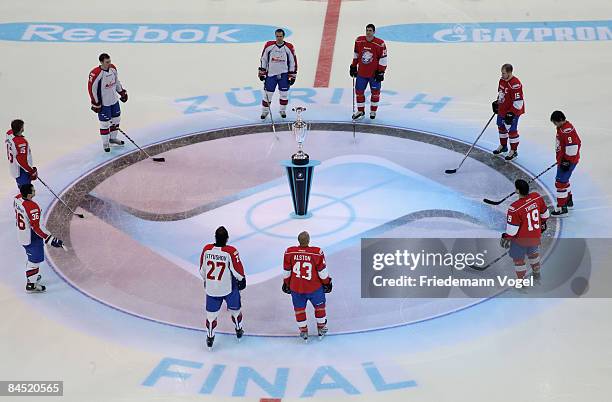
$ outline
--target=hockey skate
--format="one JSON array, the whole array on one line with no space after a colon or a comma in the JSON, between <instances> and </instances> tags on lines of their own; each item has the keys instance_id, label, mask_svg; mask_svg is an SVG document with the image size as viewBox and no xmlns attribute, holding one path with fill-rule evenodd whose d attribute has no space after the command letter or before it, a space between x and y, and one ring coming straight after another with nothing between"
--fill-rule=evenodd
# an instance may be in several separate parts
<instances>
[{"instance_id":1,"label":"hockey skate","mask_svg":"<svg viewBox=\"0 0 612 402\"><path fill-rule=\"evenodd\" d=\"M534 284L541 285L541 273L538 269L538 271L532 271L532 276L534 280Z\"/></svg>"},{"instance_id":2,"label":"hockey skate","mask_svg":"<svg viewBox=\"0 0 612 402\"><path fill-rule=\"evenodd\" d=\"M505 160L508 161L515 159L518 155L518 152L515 150L510 150L509 154L506 157L505 155Z\"/></svg>"},{"instance_id":3,"label":"hockey skate","mask_svg":"<svg viewBox=\"0 0 612 402\"><path fill-rule=\"evenodd\" d=\"M499 147L495 150L493 152L494 155L499 155L499 154L507 152L508 150L507 146L499 145Z\"/></svg>"},{"instance_id":4,"label":"hockey skate","mask_svg":"<svg viewBox=\"0 0 612 402\"><path fill-rule=\"evenodd\" d=\"M375 119L376 117L376 111L371 111L370 114L370 119Z\"/></svg>"},{"instance_id":5,"label":"hockey skate","mask_svg":"<svg viewBox=\"0 0 612 402\"><path fill-rule=\"evenodd\" d=\"M365 112L363 111L359 111L352 115L352 120L359 120L364 118L365 114Z\"/></svg>"},{"instance_id":6,"label":"hockey skate","mask_svg":"<svg viewBox=\"0 0 612 402\"><path fill-rule=\"evenodd\" d=\"M325 327L318 328L318 338L320 342L326 335L328 331L328 330L327 326L323 326Z\"/></svg>"},{"instance_id":7,"label":"hockey skate","mask_svg":"<svg viewBox=\"0 0 612 402\"><path fill-rule=\"evenodd\" d=\"M112 138L108 141L112 144L116 144L115 145L121 146L125 144L123 140L115 139Z\"/></svg>"},{"instance_id":8,"label":"hockey skate","mask_svg":"<svg viewBox=\"0 0 612 402\"><path fill-rule=\"evenodd\" d=\"M300 338L306 343L308 343L308 331L306 330L304 331L300 330Z\"/></svg>"},{"instance_id":9,"label":"hockey skate","mask_svg":"<svg viewBox=\"0 0 612 402\"><path fill-rule=\"evenodd\" d=\"M572 194L569 194L568 197L566 204L566 207L569 209L573 208L574 206Z\"/></svg>"},{"instance_id":10,"label":"hockey skate","mask_svg":"<svg viewBox=\"0 0 612 402\"><path fill-rule=\"evenodd\" d=\"M263 109L260 117L262 121L263 120L266 119L266 118L270 112L269 108L264 110Z\"/></svg>"},{"instance_id":11,"label":"hockey skate","mask_svg":"<svg viewBox=\"0 0 612 402\"><path fill-rule=\"evenodd\" d=\"M563 206L561 207L557 207L553 210L552 210L550 214L554 217L561 218L568 216L569 212L567 206Z\"/></svg>"},{"instance_id":12,"label":"hockey skate","mask_svg":"<svg viewBox=\"0 0 612 402\"><path fill-rule=\"evenodd\" d=\"M286 112L284 111L280 111L280 115L282 119L283 117L283 119L287 117Z\"/></svg>"},{"instance_id":13,"label":"hockey skate","mask_svg":"<svg viewBox=\"0 0 612 402\"><path fill-rule=\"evenodd\" d=\"M242 328L234 330L236 331L236 337L238 341L239 342L240 342L242 337L244 333L244 330Z\"/></svg>"},{"instance_id":14,"label":"hockey skate","mask_svg":"<svg viewBox=\"0 0 612 402\"><path fill-rule=\"evenodd\" d=\"M209 337L207 336L206 340L206 344L209 351L211 351L213 346L214 340L215 337Z\"/></svg>"},{"instance_id":15,"label":"hockey skate","mask_svg":"<svg viewBox=\"0 0 612 402\"><path fill-rule=\"evenodd\" d=\"M39 284L39 283L41 279L41 275L38 275L35 282L28 282L26 285L26 291L30 293L38 293L45 292L46 288L44 285Z\"/></svg>"}]
</instances>

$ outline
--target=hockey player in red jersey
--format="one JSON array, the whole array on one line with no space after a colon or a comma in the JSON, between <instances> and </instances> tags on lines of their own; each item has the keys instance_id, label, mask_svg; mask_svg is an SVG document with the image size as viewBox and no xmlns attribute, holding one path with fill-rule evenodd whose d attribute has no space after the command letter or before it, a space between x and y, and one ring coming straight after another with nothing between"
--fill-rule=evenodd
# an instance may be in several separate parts
<instances>
[{"instance_id":1,"label":"hockey player in red jersey","mask_svg":"<svg viewBox=\"0 0 612 402\"><path fill-rule=\"evenodd\" d=\"M353 61L351 63L349 72L351 77L355 77L355 90L357 107L357 111L352 117L353 120L360 119L365 116L365 90L369 84L371 92L370 107L370 118L374 119L376 116L378 105L380 98L381 86L387 66L387 51L385 43L383 40L374 36L375 28L373 24L366 25L366 36L360 36L355 40Z\"/></svg>"},{"instance_id":2,"label":"hockey player in red jersey","mask_svg":"<svg viewBox=\"0 0 612 402\"><path fill-rule=\"evenodd\" d=\"M212 350L217 323L217 319L223 300L230 311L235 328L236 336L239 341L242 337L244 332L242 326L241 299L240 291L246 289L246 278L243 266L236 248L227 244L229 234L225 227L221 226L215 231L215 243L207 244L203 249L200 260L200 273L203 279L206 292L206 309L207 347Z\"/></svg>"},{"instance_id":3,"label":"hockey player in red jersey","mask_svg":"<svg viewBox=\"0 0 612 402\"><path fill-rule=\"evenodd\" d=\"M26 291L31 292L44 292L47 288L40 283L41 278L40 271L40 265L44 260L44 243L58 248L63 247L63 241L51 235L49 232L40 222L42 215L42 210L33 199L35 195L35 190L33 184L25 184L20 187L20 194L14 197L14 207L16 222L16 227L19 241L25 250L27 256L26 271Z\"/></svg>"},{"instance_id":4,"label":"hockey player in red jersey","mask_svg":"<svg viewBox=\"0 0 612 402\"><path fill-rule=\"evenodd\" d=\"M509 255L514 261L517 278L521 279L525 278L527 270L525 262L526 255L532 268L533 277L538 280L540 276L540 262L539 247L542 233L546 230L546 221L549 217L549 211L542 196L536 192L530 192L529 185L525 180L520 179L515 181L515 186L519 199L511 204L507 213L507 223L506 232L502 234L500 243L502 247L509 248Z\"/></svg>"},{"instance_id":5,"label":"hockey player in red jersey","mask_svg":"<svg viewBox=\"0 0 612 402\"><path fill-rule=\"evenodd\" d=\"M559 111L554 111L550 119L557 129L556 132L556 152L557 170L555 184L557 192L557 203L556 207L551 213L552 216L559 217L567 216L569 208L574 206L570 183L570 178L580 159L581 140L574 127L566 118L563 112Z\"/></svg>"},{"instance_id":6,"label":"hockey player in red jersey","mask_svg":"<svg viewBox=\"0 0 612 402\"><path fill-rule=\"evenodd\" d=\"M497 114L497 122L499 134L500 146L492 153L496 155L503 153L508 152L508 142L510 142L510 151L505 157L506 160L512 160L518 156L519 135L518 130L518 124L520 116L525 113L525 108L522 85L519 79L513 75L513 68L511 64L504 64L501 68L501 76L498 86L498 97L492 104L493 112Z\"/></svg>"},{"instance_id":7,"label":"hockey player in red jersey","mask_svg":"<svg viewBox=\"0 0 612 402\"><path fill-rule=\"evenodd\" d=\"M276 88L278 85L279 92L280 114L282 118L286 118L286 110L288 102L288 93L289 89L295 82L297 75L298 62L294 47L291 43L284 41L285 33L283 29L277 29L275 32L276 41L267 41L264 46L260 60L260 66L258 72L259 80L264 81L264 94L262 102L262 109L261 120L265 119L270 112L270 105Z\"/></svg>"},{"instance_id":8,"label":"hockey player in red jersey","mask_svg":"<svg viewBox=\"0 0 612 402\"><path fill-rule=\"evenodd\" d=\"M111 62L110 56L103 52L99 57L100 65L91 70L88 81L88 91L91 103L91 110L97 114L100 124L100 133L104 150L106 152L110 152L110 144L119 145L123 145L125 142L117 138L119 128L121 111L119 104L119 100L125 103L128 99L127 91L123 87L118 77L117 68Z\"/></svg>"},{"instance_id":9,"label":"hockey player in red jersey","mask_svg":"<svg viewBox=\"0 0 612 402\"><path fill-rule=\"evenodd\" d=\"M5 141L7 152L7 156L9 164L9 172L16 181L18 187L28 184L37 179L38 175L37 168L32 166L32 160L31 151L29 144L24 135L25 124L23 120L16 119L11 122L11 129L7 131Z\"/></svg>"},{"instance_id":10,"label":"hockey player in red jersey","mask_svg":"<svg viewBox=\"0 0 612 402\"><path fill-rule=\"evenodd\" d=\"M323 338L327 332L326 302L325 293L332 292L332 282L327 270L323 251L318 247L309 247L310 239L308 232L304 231L298 235L299 246L293 246L288 248L285 253L283 262L284 276L282 291L291 295L296 319L300 333L300 337L306 341L308 340L308 333L306 311L307 302L310 301L314 307L319 339Z\"/></svg>"}]
</instances>

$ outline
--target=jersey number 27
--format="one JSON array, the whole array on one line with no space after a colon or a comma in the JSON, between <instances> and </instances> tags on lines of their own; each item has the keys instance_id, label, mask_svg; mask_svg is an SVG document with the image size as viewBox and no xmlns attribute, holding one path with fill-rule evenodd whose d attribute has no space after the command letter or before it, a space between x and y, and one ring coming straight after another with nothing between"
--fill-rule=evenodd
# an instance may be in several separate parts
<instances>
[{"instance_id":1,"label":"jersey number 27","mask_svg":"<svg viewBox=\"0 0 612 402\"><path fill-rule=\"evenodd\" d=\"M221 280L221 279L226 268L226 263L224 262L216 262L208 260L207 264L209 268L209 269L207 273L207 279L214 280ZM218 276L216 276L217 272L216 272L218 268Z\"/></svg>"}]
</instances>

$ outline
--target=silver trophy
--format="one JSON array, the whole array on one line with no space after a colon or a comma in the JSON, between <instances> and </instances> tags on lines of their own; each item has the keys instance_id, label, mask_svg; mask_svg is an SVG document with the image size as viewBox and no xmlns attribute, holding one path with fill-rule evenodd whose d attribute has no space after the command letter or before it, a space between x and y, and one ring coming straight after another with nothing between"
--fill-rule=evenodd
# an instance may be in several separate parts
<instances>
[{"instance_id":1,"label":"silver trophy","mask_svg":"<svg viewBox=\"0 0 612 402\"><path fill-rule=\"evenodd\" d=\"M304 107L298 107L291 109L297 113L296 121L289 125L292 131L298 144L298 152L292 155L292 160L293 164L298 165L307 165L309 162L309 155L303 152L303 144L310 128L310 124L304 121L301 115L301 113L307 109Z\"/></svg>"}]
</instances>

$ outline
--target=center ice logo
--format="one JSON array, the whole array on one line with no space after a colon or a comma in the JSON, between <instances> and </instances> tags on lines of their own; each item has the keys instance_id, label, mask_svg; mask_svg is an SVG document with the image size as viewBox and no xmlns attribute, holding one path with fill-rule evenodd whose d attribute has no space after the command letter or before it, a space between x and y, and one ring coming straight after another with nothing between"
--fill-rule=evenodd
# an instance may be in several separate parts
<instances>
[{"instance_id":1,"label":"center ice logo","mask_svg":"<svg viewBox=\"0 0 612 402\"><path fill-rule=\"evenodd\" d=\"M273 26L245 24L127 24L105 23L10 23L0 24L0 40L11 41L40 42L99 42L122 43L244 43L261 42L267 40L271 32L279 27ZM291 30L284 28L287 37L291 35Z\"/></svg>"}]
</instances>

